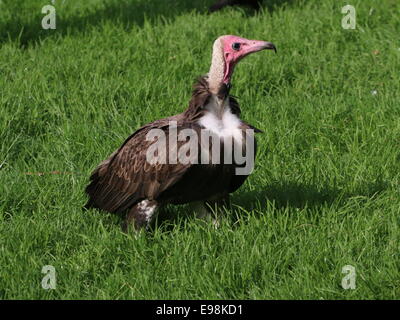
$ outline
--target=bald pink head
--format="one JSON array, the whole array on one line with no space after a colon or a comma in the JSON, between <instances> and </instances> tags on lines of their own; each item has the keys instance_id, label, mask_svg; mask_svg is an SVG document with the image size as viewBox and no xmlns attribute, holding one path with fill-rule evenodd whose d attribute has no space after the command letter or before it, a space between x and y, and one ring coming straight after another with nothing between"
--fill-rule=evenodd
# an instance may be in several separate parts
<instances>
[{"instance_id":1,"label":"bald pink head","mask_svg":"<svg viewBox=\"0 0 400 320\"><path fill-rule=\"evenodd\" d=\"M270 42L255 40L251 40L232 35L226 35L218 38L214 44L212 64L209 75L210 87L214 87L216 91L220 85L229 83L235 66L238 62L246 56L252 53L267 49L276 51L275 45Z\"/></svg>"},{"instance_id":2,"label":"bald pink head","mask_svg":"<svg viewBox=\"0 0 400 320\"><path fill-rule=\"evenodd\" d=\"M236 36L232 35L229 35L221 37L221 41L223 45L223 50L225 62L225 71L223 83L229 83L235 65L242 59L246 56L252 53L267 49L274 50L276 53L276 48L272 43L263 41L255 40L250 40Z\"/></svg>"}]
</instances>

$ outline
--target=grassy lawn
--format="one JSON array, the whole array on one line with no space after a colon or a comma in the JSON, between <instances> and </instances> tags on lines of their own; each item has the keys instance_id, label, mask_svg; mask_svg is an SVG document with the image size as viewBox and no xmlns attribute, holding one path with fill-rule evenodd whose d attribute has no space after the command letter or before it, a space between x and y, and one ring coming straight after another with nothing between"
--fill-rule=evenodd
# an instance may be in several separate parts
<instances>
[{"instance_id":1,"label":"grassy lawn","mask_svg":"<svg viewBox=\"0 0 400 320\"><path fill-rule=\"evenodd\" d=\"M359 0L289 1L267 0L259 14L243 8L231 8L209 15L205 10L212 0L118 0L56 1L57 30L41 30L42 7L52 2L41 0L17 1L1 0L0 9L0 299L399 299L400 294L400 4L398 0ZM160 219L151 232L137 236L121 233L119 217L94 210L81 211L86 199L84 192L90 172L142 124L180 112L188 106L193 79L209 70L213 39L224 34L233 34L248 38L273 41L279 53L263 52L247 58L235 70L232 93L239 97L244 119L266 132L258 135L259 151L254 173L233 196L234 209L217 229L196 219L183 206L170 208L171 219ZM357 25L355 30L343 30L341 7L350 3L356 7ZM44 290L41 285L45 264L56 268L57 284L56 290ZM356 272L356 289L347 291L342 286L342 267L352 265Z\"/></svg>"}]
</instances>

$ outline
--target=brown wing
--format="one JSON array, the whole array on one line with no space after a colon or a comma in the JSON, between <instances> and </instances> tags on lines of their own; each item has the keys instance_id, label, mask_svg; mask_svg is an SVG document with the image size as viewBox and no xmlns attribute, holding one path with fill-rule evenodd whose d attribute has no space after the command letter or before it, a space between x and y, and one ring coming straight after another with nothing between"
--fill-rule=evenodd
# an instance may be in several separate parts
<instances>
[{"instance_id":1,"label":"brown wing","mask_svg":"<svg viewBox=\"0 0 400 320\"><path fill-rule=\"evenodd\" d=\"M150 146L154 144L154 140L146 141L146 135L152 129L159 129L164 131L167 138L168 137L168 120L174 119L168 117L167 119L159 120L138 130L126 140L124 144L95 170L91 176L91 182L86 189L90 198L86 207L96 207L111 212L120 212L125 210L141 199L156 199L159 194L173 185L178 181L191 165L178 163L174 164L158 163L152 164L146 159L146 154ZM167 144L156 153L157 157L168 159L169 153L179 148L184 142L178 142L175 148L173 146L169 147L167 139Z\"/></svg>"},{"instance_id":2,"label":"brown wing","mask_svg":"<svg viewBox=\"0 0 400 320\"><path fill-rule=\"evenodd\" d=\"M145 137L149 130L156 128L164 130L167 134L169 121L176 121L180 126L184 122L189 125L202 115L202 107L206 104L210 94L208 87L208 83L205 77L201 77L196 81L188 109L182 114L156 121L143 127L130 136L119 149L100 165L91 175L91 183L87 186L86 191L90 198L86 207L97 207L112 212L122 211L128 208L136 202L143 198L154 199L161 193L176 183L188 169L191 165L177 164L163 164L151 165L146 160L146 152L152 141L146 141ZM179 148L181 144L186 142L178 142L177 147ZM166 152L171 152L171 148L166 148Z\"/></svg>"}]
</instances>

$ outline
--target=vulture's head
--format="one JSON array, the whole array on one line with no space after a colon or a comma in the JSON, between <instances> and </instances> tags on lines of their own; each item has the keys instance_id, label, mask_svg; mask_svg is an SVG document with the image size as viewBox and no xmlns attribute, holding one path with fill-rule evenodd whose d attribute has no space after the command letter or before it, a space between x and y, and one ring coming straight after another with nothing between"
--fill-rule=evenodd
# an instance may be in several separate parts
<instances>
[{"instance_id":1,"label":"vulture's head","mask_svg":"<svg viewBox=\"0 0 400 320\"><path fill-rule=\"evenodd\" d=\"M252 53L267 49L276 51L276 48L274 44L270 42L255 40L250 40L232 35L225 35L216 39L213 46L212 61L209 73L209 86L211 91L217 93L223 84L229 84L236 64L243 58Z\"/></svg>"}]
</instances>

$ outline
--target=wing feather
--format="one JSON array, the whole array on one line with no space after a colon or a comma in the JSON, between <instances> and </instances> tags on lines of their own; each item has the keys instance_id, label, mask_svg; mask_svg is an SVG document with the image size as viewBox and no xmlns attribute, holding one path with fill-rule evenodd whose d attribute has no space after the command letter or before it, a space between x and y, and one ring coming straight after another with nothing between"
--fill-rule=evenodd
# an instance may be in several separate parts
<instances>
[{"instance_id":1,"label":"wing feather","mask_svg":"<svg viewBox=\"0 0 400 320\"><path fill-rule=\"evenodd\" d=\"M168 127L164 122L172 119L167 118L163 121L159 120L137 131L127 139L120 149L115 152L105 161L96 168L91 176L91 182L86 189L90 199L87 207L96 207L111 212L117 212L124 211L136 202L144 198L149 199L155 199L162 192L176 183L184 174L191 165L178 163L176 164L166 164L158 163L152 164L146 160L146 153L150 145L155 141L146 141L146 134L153 128L162 129L168 138ZM168 158L168 145L165 149L166 160ZM178 142L178 149L183 142Z\"/></svg>"}]
</instances>

